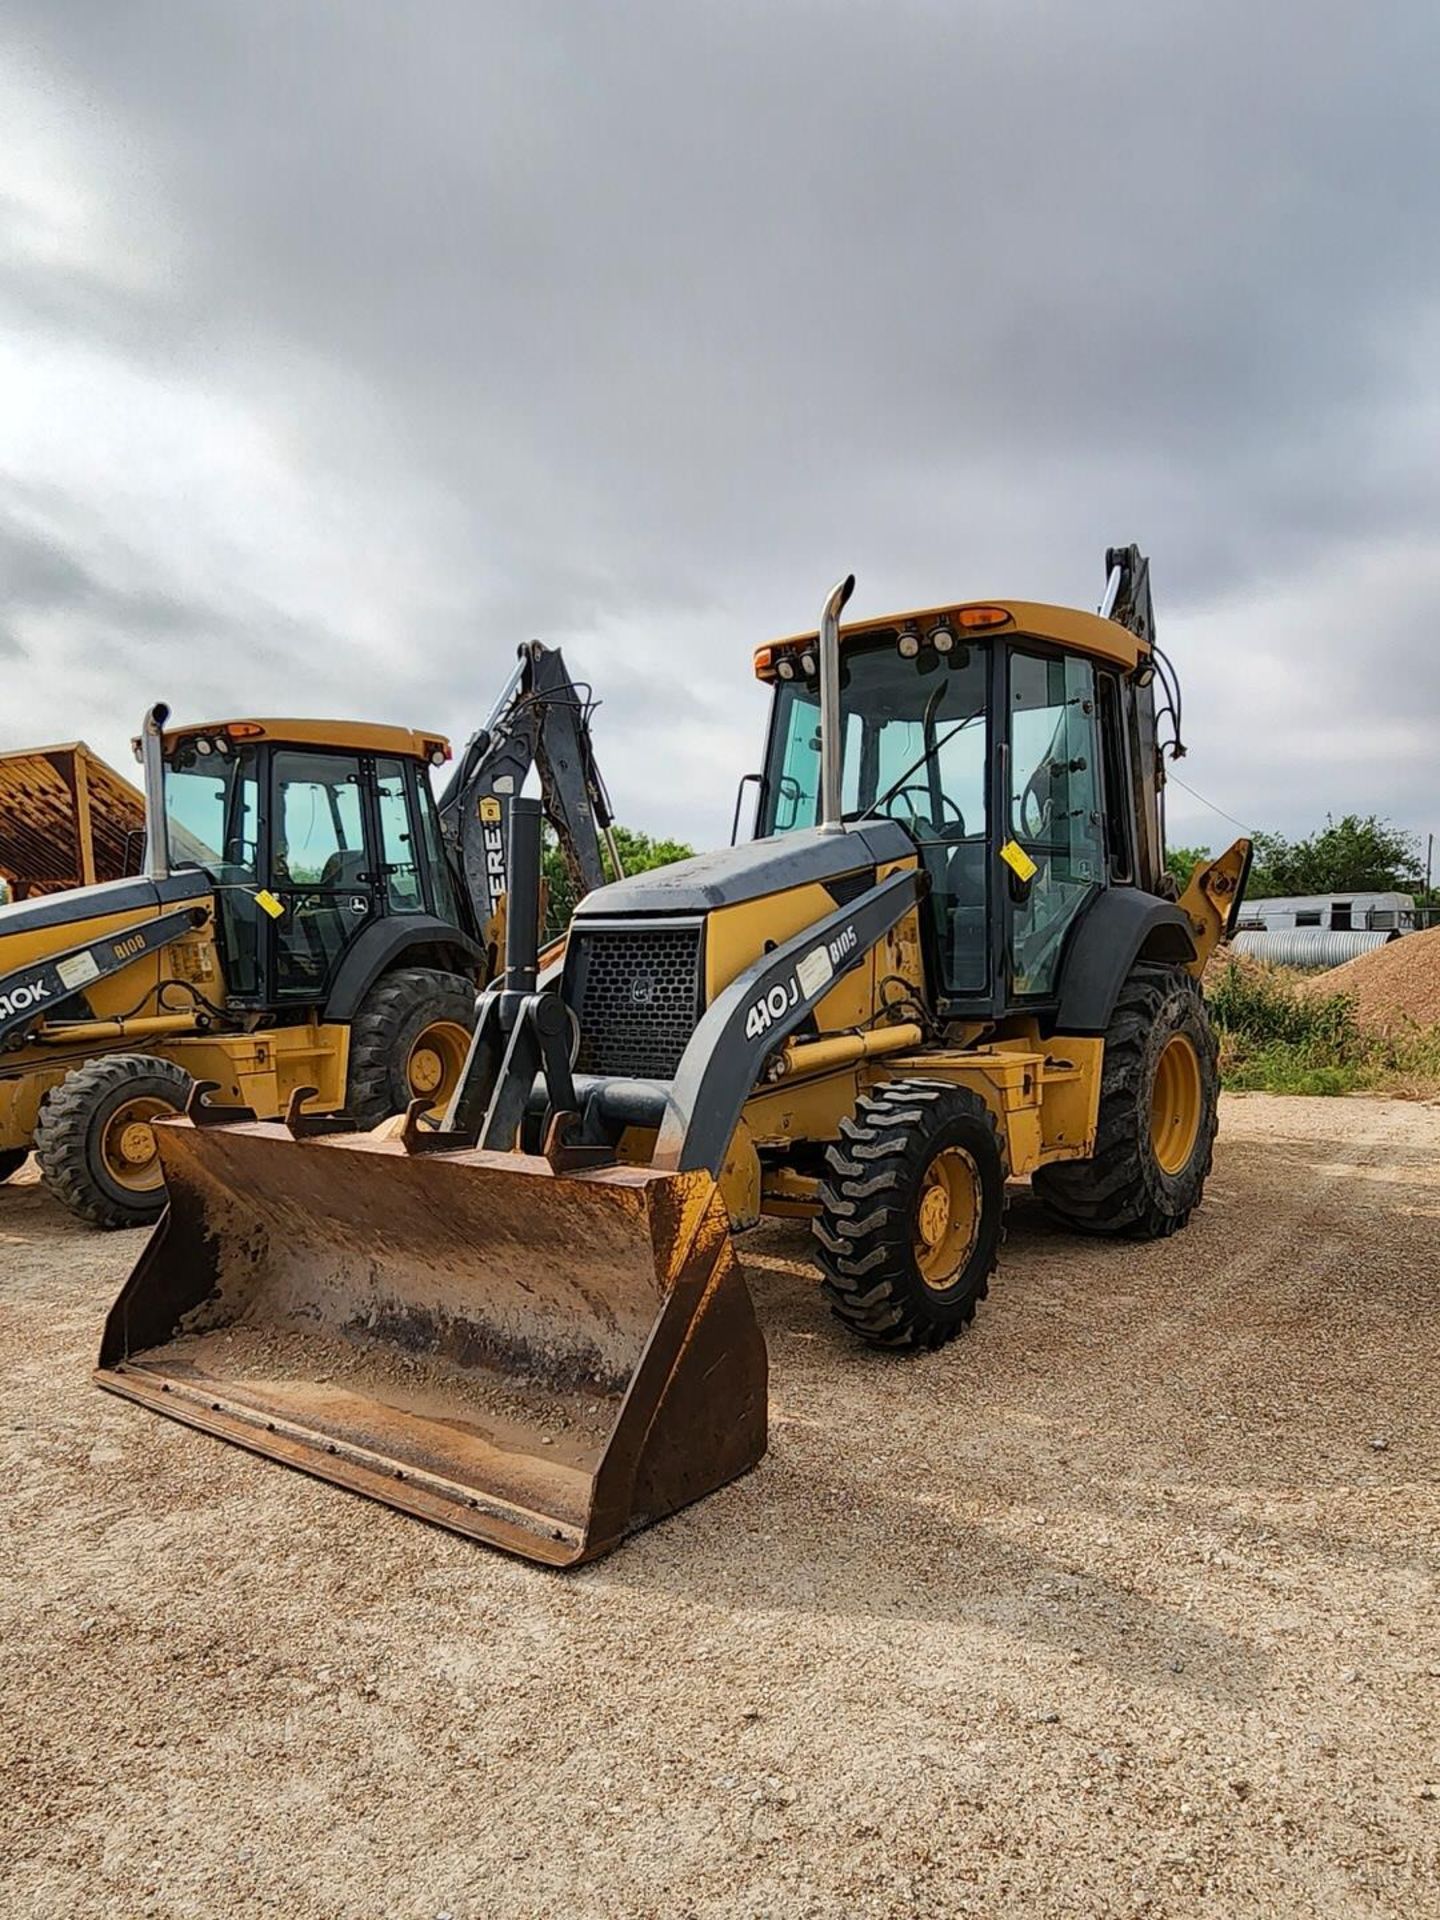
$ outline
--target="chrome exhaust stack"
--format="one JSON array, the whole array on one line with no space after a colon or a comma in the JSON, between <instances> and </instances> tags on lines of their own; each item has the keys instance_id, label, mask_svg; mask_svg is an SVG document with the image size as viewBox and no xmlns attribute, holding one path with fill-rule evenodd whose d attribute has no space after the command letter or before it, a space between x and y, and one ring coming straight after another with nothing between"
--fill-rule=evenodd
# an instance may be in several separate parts
<instances>
[{"instance_id":1,"label":"chrome exhaust stack","mask_svg":"<svg viewBox=\"0 0 1440 1920\"><path fill-rule=\"evenodd\" d=\"M821 828L827 832L844 832L841 803L843 735L840 696L839 616L854 591L855 578L852 573L832 589L823 608L819 628L819 671L821 767Z\"/></svg>"},{"instance_id":2,"label":"chrome exhaust stack","mask_svg":"<svg viewBox=\"0 0 1440 1920\"><path fill-rule=\"evenodd\" d=\"M140 756L143 773L146 837L146 873L151 880L161 881L167 879L171 873L164 788L163 732L170 715L169 707L160 702L147 711L142 722L140 738Z\"/></svg>"}]
</instances>

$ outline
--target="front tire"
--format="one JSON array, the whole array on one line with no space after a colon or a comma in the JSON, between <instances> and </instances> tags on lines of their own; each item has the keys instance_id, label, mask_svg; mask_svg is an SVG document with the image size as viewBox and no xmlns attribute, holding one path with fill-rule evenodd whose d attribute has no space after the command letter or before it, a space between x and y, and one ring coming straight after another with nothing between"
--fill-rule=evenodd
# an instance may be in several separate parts
<instances>
[{"instance_id":1,"label":"front tire","mask_svg":"<svg viewBox=\"0 0 1440 1920\"><path fill-rule=\"evenodd\" d=\"M155 1119L184 1112L193 1083L185 1070L169 1060L142 1054L101 1055L80 1065L43 1098L36 1126L35 1150L45 1185L75 1216L108 1230L153 1224L165 1209L167 1197L152 1124Z\"/></svg>"},{"instance_id":2,"label":"front tire","mask_svg":"<svg viewBox=\"0 0 1440 1920\"><path fill-rule=\"evenodd\" d=\"M1199 986L1184 969L1139 964L1124 983L1106 1036L1095 1150L1090 1160L1060 1163L1035 1172L1033 1190L1057 1219L1080 1232L1146 1239L1168 1236L1183 1227L1201 1200L1218 1124L1218 1048Z\"/></svg>"},{"instance_id":3,"label":"front tire","mask_svg":"<svg viewBox=\"0 0 1440 1920\"><path fill-rule=\"evenodd\" d=\"M965 1329L987 1291L1003 1235L1005 1155L992 1113L977 1093L945 1082L893 1081L861 1096L855 1118L841 1121L842 1141L829 1149L813 1231L824 1291L836 1316L868 1344L889 1348L938 1348Z\"/></svg>"},{"instance_id":4,"label":"front tire","mask_svg":"<svg viewBox=\"0 0 1440 1920\"><path fill-rule=\"evenodd\" d=\"M430 969L405 969L382 977L369 992L352 1022L345 1111L363 1127L372 1127L405 1110L414 1098L425 1097L437 1113L445 1108L462 1072L475 1022L476 988L462 976Z\"/></svg>"}]
</instances>

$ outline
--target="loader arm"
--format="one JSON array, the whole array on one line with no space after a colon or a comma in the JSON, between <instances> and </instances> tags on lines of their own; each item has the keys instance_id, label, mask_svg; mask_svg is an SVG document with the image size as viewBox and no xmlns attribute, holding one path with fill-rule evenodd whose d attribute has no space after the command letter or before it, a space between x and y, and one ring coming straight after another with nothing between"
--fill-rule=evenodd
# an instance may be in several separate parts
<instances>
[{"instance_id":1,"label":"loader arm","mask_svg":"<svg viewBox=\"0 0 1440 1920\"><path fill-rule=\"evenodd\" d=\"M19 1039L30 1028L41 1023L49 1011L71 1001L86 988L124 971L138 960L161 951L202 925L209 915L204 908L183 907L142 923L36 960L0 978L0 1048Z\"/></svg>"},{"instance_id":2,"label":"loader arm","mask_svg":"<svg viewBox=\"0 0 1440 1920\"><path fill-rule=\"evenodd\" d=\"M608 848L618 873L609 800L595 760L589 725L591 696L571 679L560 652L535 641L520 647L518 666L492 714L465 746L455 773L438 801L442 832L460 871L480 927L494 926L507 892L511 807L533 765L539 772L543 805L578 897L605 884L602 844Z\"/></svg>"}]
</instances>

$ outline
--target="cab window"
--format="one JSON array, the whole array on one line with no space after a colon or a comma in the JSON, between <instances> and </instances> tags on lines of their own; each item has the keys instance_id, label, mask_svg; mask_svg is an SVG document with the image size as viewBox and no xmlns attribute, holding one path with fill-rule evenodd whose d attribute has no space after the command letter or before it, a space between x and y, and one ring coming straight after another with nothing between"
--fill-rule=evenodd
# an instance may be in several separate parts
<instances>
[{"instance_id":1,"label":"cab window","mask_svg":"<svg viewBox=\"0 0 1440 1920\"><path fill-rule=\"evenodd\" d=\"M414 913L425 910L420 869L413 837L410 809L407 794L406 764L398 759L381 758L376 763L377 793L386 897L389 910L395 913Z\"/></svg>"},{"instance_id":2,"label":"cab window","mask_svg":"<svg viewBox=\"0 0 1440 1920\"><path fill-rule=\"evenodd\" d=\"M1104 856L1097 765L1094 671L1090 662L1073 656L1053 657L1015 649L1010 658L1010 834L1037 868L1023 902L1015 907L1013 922L1013 987L1018 996L1044 995L1054 990L1065 935L1077 911L1102 880Z\"/></svg>"},{"instance_id":3,"label":"cab window","mask_svg":"<svg viewBox=\"0 0 1440 1920\"><path fill-rule=\"evenodd\" d=\"M938 649L927 634L902 653L899 630L883 628L845 645L841 658L842 812L846 819L891 818L909 832L931 882L925 906L945 992L959 997L983 992L989 980L987 824L987 694L991 655L985 645L962 644L945 628L948 647ZM819 818L820 756L818 687L798 678L777 682L761 833L776 833L816 825Z\"/></svg>"}]
</instances>

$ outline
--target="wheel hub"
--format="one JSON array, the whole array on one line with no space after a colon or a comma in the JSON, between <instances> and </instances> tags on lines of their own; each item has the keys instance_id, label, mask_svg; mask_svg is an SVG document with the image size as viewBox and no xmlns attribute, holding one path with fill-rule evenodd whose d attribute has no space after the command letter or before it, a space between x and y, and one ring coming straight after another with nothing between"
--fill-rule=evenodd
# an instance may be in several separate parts
<instances>
[{"instance_id":1,"label":"wheel hub","mask_svg":"<svg viewBox=\"0 0 1440 1920\"><path fill-rule=\"evenodd\" d=\"M1153 1157L1166 1174L1173 1176L1183 1171L1193 1154L1200 1131L1204 1102L1199 1058L1194 1044L1187 1034L1175 1033L1166 1042L1157 1060L1151 1096L1150 1134Z\"/></svg>"},{"instance_id":2,"label":"wheel hub","mask_svg":"<svg viewBox=\"0 0 1440 1920\"><path fill-rule=\"evenodd\" d=\"M417 1048L411 1059L409 1079L412 1090L416 1096L433 1093L440 1083L443 1076L443 1064L437 1052L429 1046Z\"/></svg>"},{"instance_id":3,"label":"wheel hub","mask_svg":"<svg viewBox=\"0 0 1440 1920\"><path fill-rule=\"evenodd\" d=\"M940 1292L952 1286L968 1264L979 1236L982 1207L981 1179L978 1166L971 1154L961 1147L944 1147L926 1168L915 1214L915 1259L925 1285Z\"/></svg>"},{"instance_id":4,"label":"wheel hub","mask_svg":"<svg viewBox=\"0 0 1440 1920\"><path fill-rule=\"evenodd\" d=\"M432 1112L445 1106L459 1083L468 1053L470 1034L464 1026L452 1021L438 1021L420 1032L411 1047L406 1063L406 1081L412 1098L422 1098L430 1102Z\"/></svg>"},{"instance_id":5,"label":"wheel hub","mask_svg":"<svg viewBox=\"0 0 1440 1920\"><path fill-rule=\"evenodd\" d=\"M933 1248L940 1243L949 1225L951 1211L948 1193L943 1183L937 1182L927 1188L920 1203L919 1224L921 1234L927 1245Z\"/></svg>"},{"instance_id":6,"label":"wheel hub","mask_svg":"<svg viewBox=\"0 0 1440 1920\"><path fill-rule=\"evenodd\" d=\"M155 1136L152 1128L144 1121L130 1121L121 1130L118 1142L119 1157L129 1166L138 1167L149 1161L155 1154Z\"/></svg>"},{"instance_id":7,"label":"wheel hub","mask_svg":"<svg viewBox=\"0 0 1440 1920\"><path fill-rule=\"evenodd\" d=\"M174 1113L177 1109L164 1099L142 1096L126 1102L116 1109L105 1125L100 1144L101 1155L111 1179L130 1192L148 1192L160 1186L163 1178L155 1132L152 1123L156 1117Z\"/></svg>"}]
</instances>

